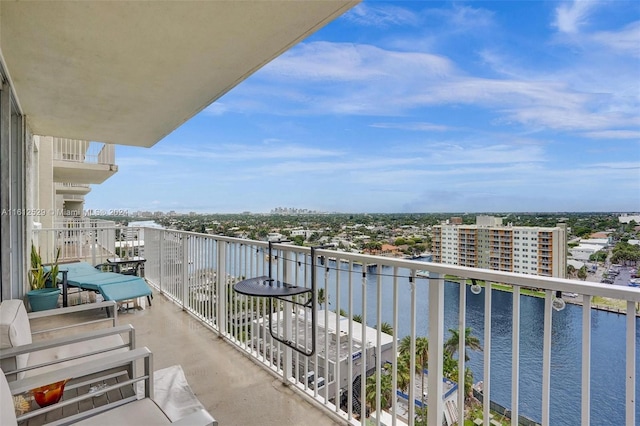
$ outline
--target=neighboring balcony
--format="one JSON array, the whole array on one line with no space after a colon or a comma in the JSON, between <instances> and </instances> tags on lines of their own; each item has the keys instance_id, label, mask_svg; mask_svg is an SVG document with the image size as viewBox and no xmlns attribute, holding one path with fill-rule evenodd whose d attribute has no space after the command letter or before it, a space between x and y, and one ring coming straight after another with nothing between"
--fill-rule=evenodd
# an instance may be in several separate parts
<instances>
[{"instance_id":1,"label":"neighboring balcony","mask_svg":"<svg viewBox=\"0 0 640 426\"><path fill-rule=\"evenodd\" d=\"M89 184L77 183L69 183L55 182L55 189L57 194L61 194L65 196L65 199L73 199L72 197L66 198L66 196L83 196L87 194L92 190Z\"/></svg>"},{"instance_id":2,"label":"neighboring balcony","mask_svg":"<svg viewBox=\"0 0 640 426\"><path fill-rule=\"evenodd\" d=\"M165 366L182 363L188 379L210 413L233 424L242 411L246 424L261 424L260 416L275 424L319 424L316 411L308 408L310 422L287 416L286 403L297 413L303 398L322 410L327 419L355 425L368 424L452 424L464 417L485 425L516 424L520 415L540 424L640 424L638 375L640 329L637 318L640 290L636 288L357 254L275 243L270 248L267 242L152 228L90 227L74 229L74 240L59 241L60 229L34 231L34 240L52 242L43 249L83 244L94 264L114 255L142 255L146 259L145 276L160 301L151 307L131 314L131 323L139 325L143 334L138 343L149 345ZM316 296L308 303L305 295L293 300L248 297L233 291L236 282L270 274L274 280L309 289L315 284ZM452 330L464 330L468 327L482 350L467 349L469 360L465 360L465 335L458 332L457 349L451 357ZM234 371L237 380L215 380L229 375L231 366L245 361L241 354L264 370L258 373L248 367ZM461 386L467 366L473 374L474 387ZM310 357L299 354L312 349L314 339L317 346ZM473 409L468 405L473 399L485 401ZM207 334L217 337L212 351ZM179 317L170 301L185 312ZM317 316L316 328L310 327L314 311ZM501 413L489 400L507 409ZM536 288L539 297L527 296ZM262 395L252 390L259 385ZM282 391L292 396L281 399Z\"/></svg>"},{"instance_id":3,"label":"neighboring balcony","mask_svg":"<svg viewBox=\"0 0 640 426\"><path fill-rule=\"evenodd\" d=\"M53 179L57 182L71 182L89 184L100 184L117 172L118 168L115 162L115 145L109 144L99 143L81 140L54 138L53 166Z\"/></svg>"}]
</instances>

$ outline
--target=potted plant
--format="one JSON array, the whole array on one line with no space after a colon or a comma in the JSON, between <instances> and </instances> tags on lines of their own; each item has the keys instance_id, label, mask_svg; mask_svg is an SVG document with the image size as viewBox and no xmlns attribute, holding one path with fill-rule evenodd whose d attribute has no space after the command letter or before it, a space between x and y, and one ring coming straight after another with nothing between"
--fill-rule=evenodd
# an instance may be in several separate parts
<instances>
[{"instance_id":1,"label":"potted plant","mask_svg":"<svg viewBox=\"0 0 640 426\"><path fill-rule=\"evenodd\" d=\"M55 308L57 306L60 290L57 285L57 277L59 270L58 262L60 255L60 249L57 250L55 261L49 266L44 266L40 253L32 243L31 250L31 267L28 277L31 290L27 294L30 306L32 311L38 311Z\"/></svg>"}]
</instances>

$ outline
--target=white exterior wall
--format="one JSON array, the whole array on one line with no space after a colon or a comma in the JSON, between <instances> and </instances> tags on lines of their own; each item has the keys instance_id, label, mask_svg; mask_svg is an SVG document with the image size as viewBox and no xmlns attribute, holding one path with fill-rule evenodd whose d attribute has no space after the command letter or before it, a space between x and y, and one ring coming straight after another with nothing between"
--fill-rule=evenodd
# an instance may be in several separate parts
<instances>
[{"instance_id":1,"label":"white exterior wall","mask_svg":"<svg viewBox=\"0 0 640 426\"><path fill-rule=\"evenodd\" d=\"M314 231L299 229L295 230L292 230L291 232L291 236L302 236L306 239L308 239L311 235L313 232Z\"/></svg>"},{"instance_id":2,"label":"white exterior wall","mask_svg":"<svg viewBox=\"0 0 640 426\"><path fill-rule=\"evenodd\" d=\"M535 227L513 227L513 258L514 272L528 274L537 274L538 266L538 232L539 228Z\"/></svg>"},{"instance_id":3,"label":"white exterior wall","mask_svg":"<svg viewBox=\"0 0 640 426\"><path fill-rule=\"evenodd\" d=\"M442 225L442 243L441 241L442 253L441 262L448 264L458 265L458 247L459 243L458 234L458 225Z\"/></svg>"},{"instance_id":4,"label":"white exterior wall","mask_svg":"<svg viewBox=\"0 0 640 426\"><path fill-rule=\"evenodd\" d=\"M595 253L603 248L603 246L590 244L581 244L573 248L569 249L573 259L577 260L588 261L591 255Z\"/></svg>"},{"instance_id":5,"label":"white exterior wall","mask_svg":"<svg viewBox=\"0 0 640 426\"><path fill-rule=\"evenodd\" d=\"M580 239L580 244L583 245L589 245L600 246L600 249L604 248L609 245L611 244L611 242L609 238L600 238L596 239Z\"/></svg>"},{"instance_id":6,"label":"white exterior wall","mask_svg":"<svg viewBox=\"0 0 640 426\"><path fill-rule=\"evenodd\" d=\"M488 227L498 226L502 225L502 218L495 217L493 216L481 215L476 217L476 225L481 226L490 226Z\"/></svg>"},{"instance_id":7,"label":"white exterior wall","mask_svg":"<svg viewBox=\"0 0 640 426\"><path fill-rule=\"evenodd\" d=\"M635 214L637 215L625 215L619 216L618 220L619 220L620 223L628 223L632 221L634 221L639 224L640 224L640 214Z\"/></svg>"}]
</instances>

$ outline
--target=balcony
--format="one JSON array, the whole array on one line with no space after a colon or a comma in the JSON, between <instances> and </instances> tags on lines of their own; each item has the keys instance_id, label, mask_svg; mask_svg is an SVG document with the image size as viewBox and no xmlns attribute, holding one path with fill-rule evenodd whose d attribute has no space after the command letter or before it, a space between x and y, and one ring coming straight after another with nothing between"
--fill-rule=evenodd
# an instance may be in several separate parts
<instances>
[{"instance_id":1,"label":"balcony","mask_svg":"<svg viewBox=\"0 0 640 426\"><path fill-rule=\"evenodd\" d=\"M57 194L62 194L66 196L68 195L83 196L87 194L91 191L90 185L86 184L73 183L69 183L55 182L55 189Z\"/></svg>"},{"instance_id":2,"label":"balcony","mask_svg":"<svg viewBox=\"0 0 640 426\"><path fill-rule=\"evenodd\" d=\"M53 177L56 182L71 182L87 184L100 184L117 172L118 168L115 162L115 146L111 144L98 143L81 140L54 138L53 163Z\"/></svg>"},{"instance_id":3,"label":"balcony","mask_svg":"<svg viewBox=\"0 0 640 426\"><path fill-rule=\"evenodd\" d=\"M349 253L320 249L314 253L314 270L310 248L275 243L270 256L266 242L169 230L104 227L76 230L97 263L118 251L136 249L146 257L145 273L156 294L152 308L122 313L119 322L131 322L138 331L138 344L149 346L155 354L156 369L181 363L194 390L209 411L224 424L330 424L334 421L358 426L368 393L370 413L384 411L399 424L412 424L420 414L416 404L403 404L402 398L392 398L389 408L380 406L385 383L407 395L406 400L428 403L428 424L450 423L465 415L464 392L448 394L444 385L444 344L449 330L470 327L481 343L483 352L469 351L470 361L458 356L459 372L470 366L485 402L491 400L509 409L512 419L522 415L542 424L638 424L638 333L637 306L640 302L640 289ZM319 318L315 331L298 322L312 309L295 307L288 301L274 301L274 331L299 347L308 348L312 332L318 336L318 350L308 358L270 338L265 300L233 293L232 285L241 279L268 274L269 266L275 279L310 288L312 275L325 296L316 306ZM416 349L421 337L429 337L428 375L422 387L420 375L409 375L408 384L401 385L401 365L398 361L399 340L407 335L412 349ZM595 298L616 300L623 314L591 310ZM579 294L563 311L555 312L556 291ZM35 230L35 237L60 245L57 230ZM522 296L521 288L543 288L544 299ZM477 414L487 426L491 417L498 418L485 403ZM409 351L409 371L416 371L420 361L414 350ZM310 371L327 379L324 387L308 379ZM493 283L510 284L512 292L492 290ZM478 295L469 286L472 279L485 283ZM391 326L390 336L383 331L383 322ZM356 314L362 318L361 324L351 319ZM99 234L114 235L112 240Z\"/></svg>"}]
</instances>

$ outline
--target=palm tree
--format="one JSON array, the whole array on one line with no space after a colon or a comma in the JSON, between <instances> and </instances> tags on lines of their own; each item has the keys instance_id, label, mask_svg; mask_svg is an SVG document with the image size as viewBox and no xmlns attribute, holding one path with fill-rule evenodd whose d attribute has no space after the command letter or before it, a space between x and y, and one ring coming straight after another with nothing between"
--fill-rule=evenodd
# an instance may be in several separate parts
<instances>
[{"instance_id":1,"label":"palm tree","mask_svg":"<svg viewBox=\"0 0 640 426\"><path fill-rule=\"evenodd\" d=\"M448 329L451 335L444 344L444 350L448 352L452 356L459 351L459 329ZM464 339L465 343L465 361L469 361L469 357L466 349L468 348L472 350L482 351L482 347L478 338L471 335L471 328L467 327L465 330L465 335Z\"/></svg>"},{"instance_id":2,"label":"palm tree","mask_svg":"<svg viewBox=\"0 0 640 426\"><path fill-rule=\"evenodd\" d=\"M452 358L452 354L446 351L444 352L443 367L443 376L446 378L455 382L458 382L459 378L459 364L457 359ZM465 367L464 386L464 393L468 401L472 393L473 375L469 367Z\"/></svg>"},{"instance_id":3,"label":"palm tree","mask_svg":"<svg viewBox=\"0 0 640 426\"><path fill-rule=\"evenodd\" d=\"M317 296L316 300L318 304L319 304L321 309L323 309L323 306L326 301L326 297L324 288L319 288L317 291Z\"/></svg>"},{"instance_id":4,"label":"palm tree","mask_svg":"<svg viewBox=\"0 0 640 426\"><path fill-rule=\"evenodd\" d=\"M361 315L357 314L356 314L352 316L352 320L355 322L362 323L362 319Z\"/></svg>"},{"instance_id":5,"label":"palm tree","mask_svg":"<svg viewBox=\"0 0 640 426\"><path fill-rule=\"evenodd\" d=\"M390 324L386 322L382 322L380 328L382 332L391 335L393 335L393 328ZM373 328L377 328L377 325L376 327Z\"/></svg>"},{"instance_id":6,"label":"palm tree","mask_svg":"<svg viewBox=\"0 0 640 426\"><path fill-rule=\"evenodd\" d=\"M380 376L380 410L386 409L390 407L392 402L392 398L394 393L392 390L392 377L384 371ZM376 388L377 374L367 377L366 384L366 402L372 411L377 409Z\"/></svg>"},{"instance_id":7,"label":"palm tree","mask_svg":"<svg viewBox=\"0 0 640 426\"><path fill-rule=\"evenodd\" d=\"M424 385L425 377L425 371L428 367L428 338L424 337L417 337L415 341L416 370L421 376L421 389L425 389ZM411 336L407 335L401 340L399 349L400 355L409 357L411 352ZM424 404L424 390L422 393L422 401Z\"/></svg>"},{"instance_id":8,"label":"palm tree","mask_svg":"<svg viewBox=\"0 0 640 426\"><path fill-rule=\"evenodd\" d=\"M410 361L408 355L400 355L397 360L397 385L399 389L407 393L410 385L411 374L409 368Z\"/></svg>"},{"instance_id":9,"label":"palm tree","mask_svg":"<svg viewBox=\"0 0 640 426\"><path fill-rule=\"evenodd\" d=\"M577 272L577 277L583 281L585 281L588 275L586 266L582 266Z\"/></svg>"}]
</instances>

